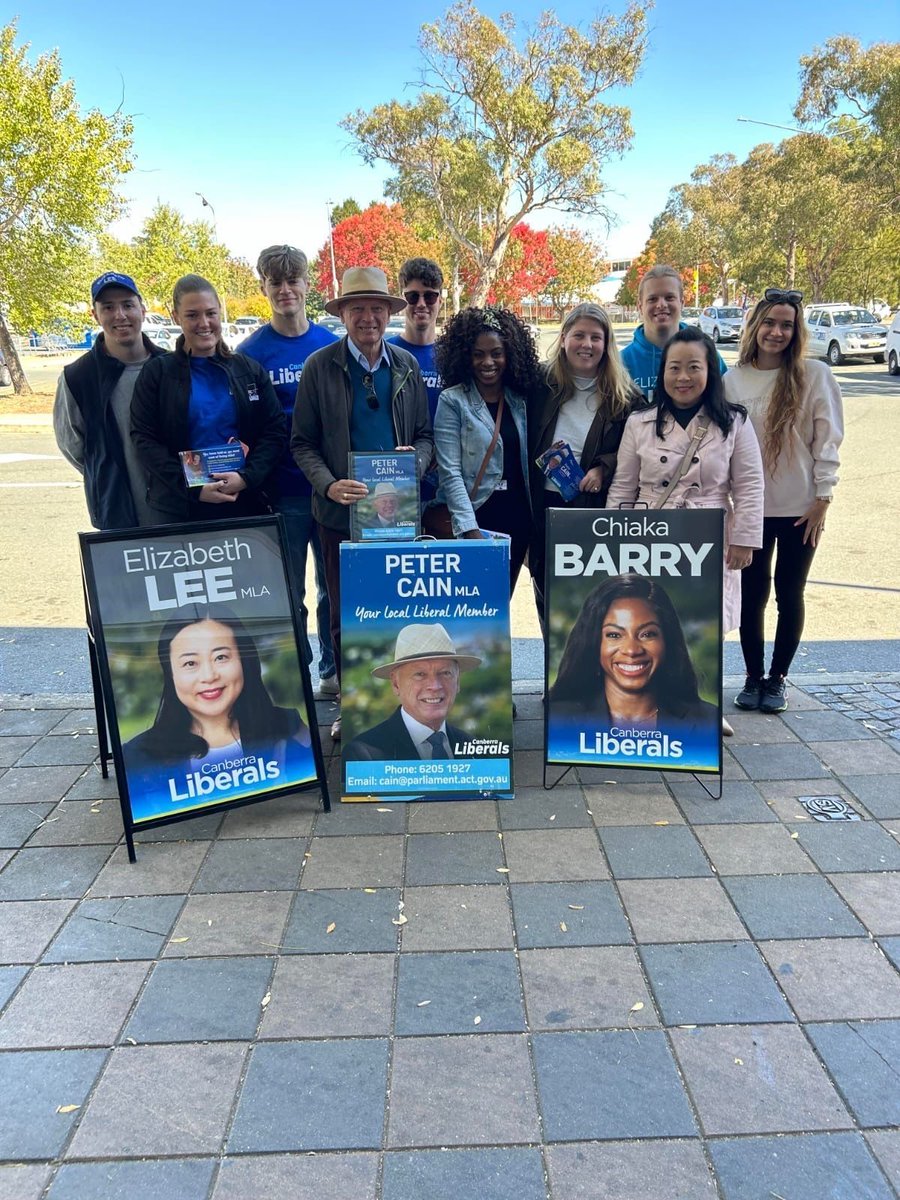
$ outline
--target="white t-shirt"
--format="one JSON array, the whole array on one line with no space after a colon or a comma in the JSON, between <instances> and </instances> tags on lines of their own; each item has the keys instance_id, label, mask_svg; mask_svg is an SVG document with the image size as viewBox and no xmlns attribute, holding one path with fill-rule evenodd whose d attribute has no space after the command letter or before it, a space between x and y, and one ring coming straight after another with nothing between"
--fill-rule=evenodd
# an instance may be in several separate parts
<instances>
[{"instance_id":1,"label":"white t-shirt","mask_svg":"<svg viewBox=\"0 0 900 1200\"><path fill-rule=\"evenodd\" d=\"M597 412L599 399L596 378L575 377L574 381L576 389L573 395L561 404L557 417L551 442L566 441L570 447L576 459L580 461L586 439ZM557 486L549 477L545 479L545 490L560 492Z\"/></svg>"}]
</instances>

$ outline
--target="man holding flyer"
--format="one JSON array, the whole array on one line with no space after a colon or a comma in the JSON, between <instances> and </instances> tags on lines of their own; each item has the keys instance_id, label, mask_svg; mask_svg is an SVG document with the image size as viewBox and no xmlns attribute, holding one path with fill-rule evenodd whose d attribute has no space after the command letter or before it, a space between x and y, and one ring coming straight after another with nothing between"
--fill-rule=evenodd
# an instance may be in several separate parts
<instances>
[{"instance_id":1,"label":"man holding flyer","mask_svg":"<svg viewBox=\"0 0 900 1200\"><path fill-rule=\"evenodd\" d=\"M415 451L419 477L427 469L433 454L433 439L424 383L417 361L407 352L383 341L389 316L406 307L406 301L389 293L385 273L374 267L348 268L343 277L340 297L325 304L325 309L345 322L348 332L338 343L315 352L306 362L299 384L293 418L291 449L297 465L314 487L313 509L322 545L331 615L332 642L340 678L340 543L350 538L349 508L369 493L365 484L348 477L350 452ZM339 716L331 729L333 739L340 738L341 722Z\"/></svg>"}]
</instances>

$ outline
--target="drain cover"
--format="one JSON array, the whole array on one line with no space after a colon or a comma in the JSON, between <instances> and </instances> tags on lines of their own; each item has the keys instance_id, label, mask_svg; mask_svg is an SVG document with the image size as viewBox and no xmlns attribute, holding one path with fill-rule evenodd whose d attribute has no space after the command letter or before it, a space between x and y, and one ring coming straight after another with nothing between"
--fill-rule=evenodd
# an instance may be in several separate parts
<instances>
[{"instance_id":1,"label":"drain cover","mask_svg":"<svg viewBox=\"0 0 900 1200\"><path fill-rule=\"evenodd\" d=\"M798 796L798 801L812 818L817 821L861 821L860 815L847 804L840 796Z\"/></svg>"}]
</instances>

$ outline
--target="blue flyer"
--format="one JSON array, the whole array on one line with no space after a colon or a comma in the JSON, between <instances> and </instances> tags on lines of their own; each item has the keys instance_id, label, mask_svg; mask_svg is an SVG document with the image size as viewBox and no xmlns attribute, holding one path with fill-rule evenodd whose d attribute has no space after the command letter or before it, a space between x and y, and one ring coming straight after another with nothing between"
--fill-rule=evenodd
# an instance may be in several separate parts
<instances>
[{"instance_id":1,"label":"blue flyer","mask_svg":"<svg viewBox=\"0 0 900 1200\"><path fill-rule=\"evenodd\" d=\"M513 788L511 662L508 582L509 546L506 541L464 540L381 545L341 544L341 563L343 800L375 800L382 797L412 800L511 798Z\"/></svg>"},{"instance_id":2,"label":"blue flyer","mask_svg":"<svg viewBox=\"0 0 900 1200\"><path fill-rule=\"evenodd\" d=\"M721 706L723 511L716 509L640 510L618 511L550 508L547 513L547 637L545 651L545 756L547 763L703 773L721 773Z\"/></svg>"},{"instance_id":3,"label":"blue flyer","mask_svg":"<svg viewBox=\"0 0 900 1200\"><path fill-rule=\"evenodd\" d=\"M238 440L229 443L200 450L189 450L179 452L186 483L190 487L201 487L214 481L214 475L242 469L245 465L245 454L243 446Z\"/></svg>"}]
</instances>

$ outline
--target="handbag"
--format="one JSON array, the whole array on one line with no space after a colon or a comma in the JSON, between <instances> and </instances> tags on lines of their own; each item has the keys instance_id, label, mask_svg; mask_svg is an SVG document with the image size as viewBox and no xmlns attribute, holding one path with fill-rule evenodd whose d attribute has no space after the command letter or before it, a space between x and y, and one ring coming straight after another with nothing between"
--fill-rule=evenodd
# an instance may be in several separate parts
<instances>
[{"instance_id":1,"label":"handbag","mask_svg":"<svg viewBox=\"0 0 900 1200\"><path fill-rule=\"evenodd\" d=\"M425 509L422 514L422 527L427 534L439 540L453 540L456 536L453 531L451 514L446 503L438 503ZM492 438L469 493L470 501L476 495L496 446L499 436L504 400L502 395L498 405Z\"/></svg>"},{"instance_id":2,"label":"handbag","mask_svg":"<svg viewBox=\"0 0 900 1200\"><path fill-rule=\"evenodd\" d=\"M683 476L709 428L710 422L709 416L705 414L698 422L697 429L680 463L659 499L648 507L652 509L662 509L668 499Z\"/></svg>"}]
</instances>

